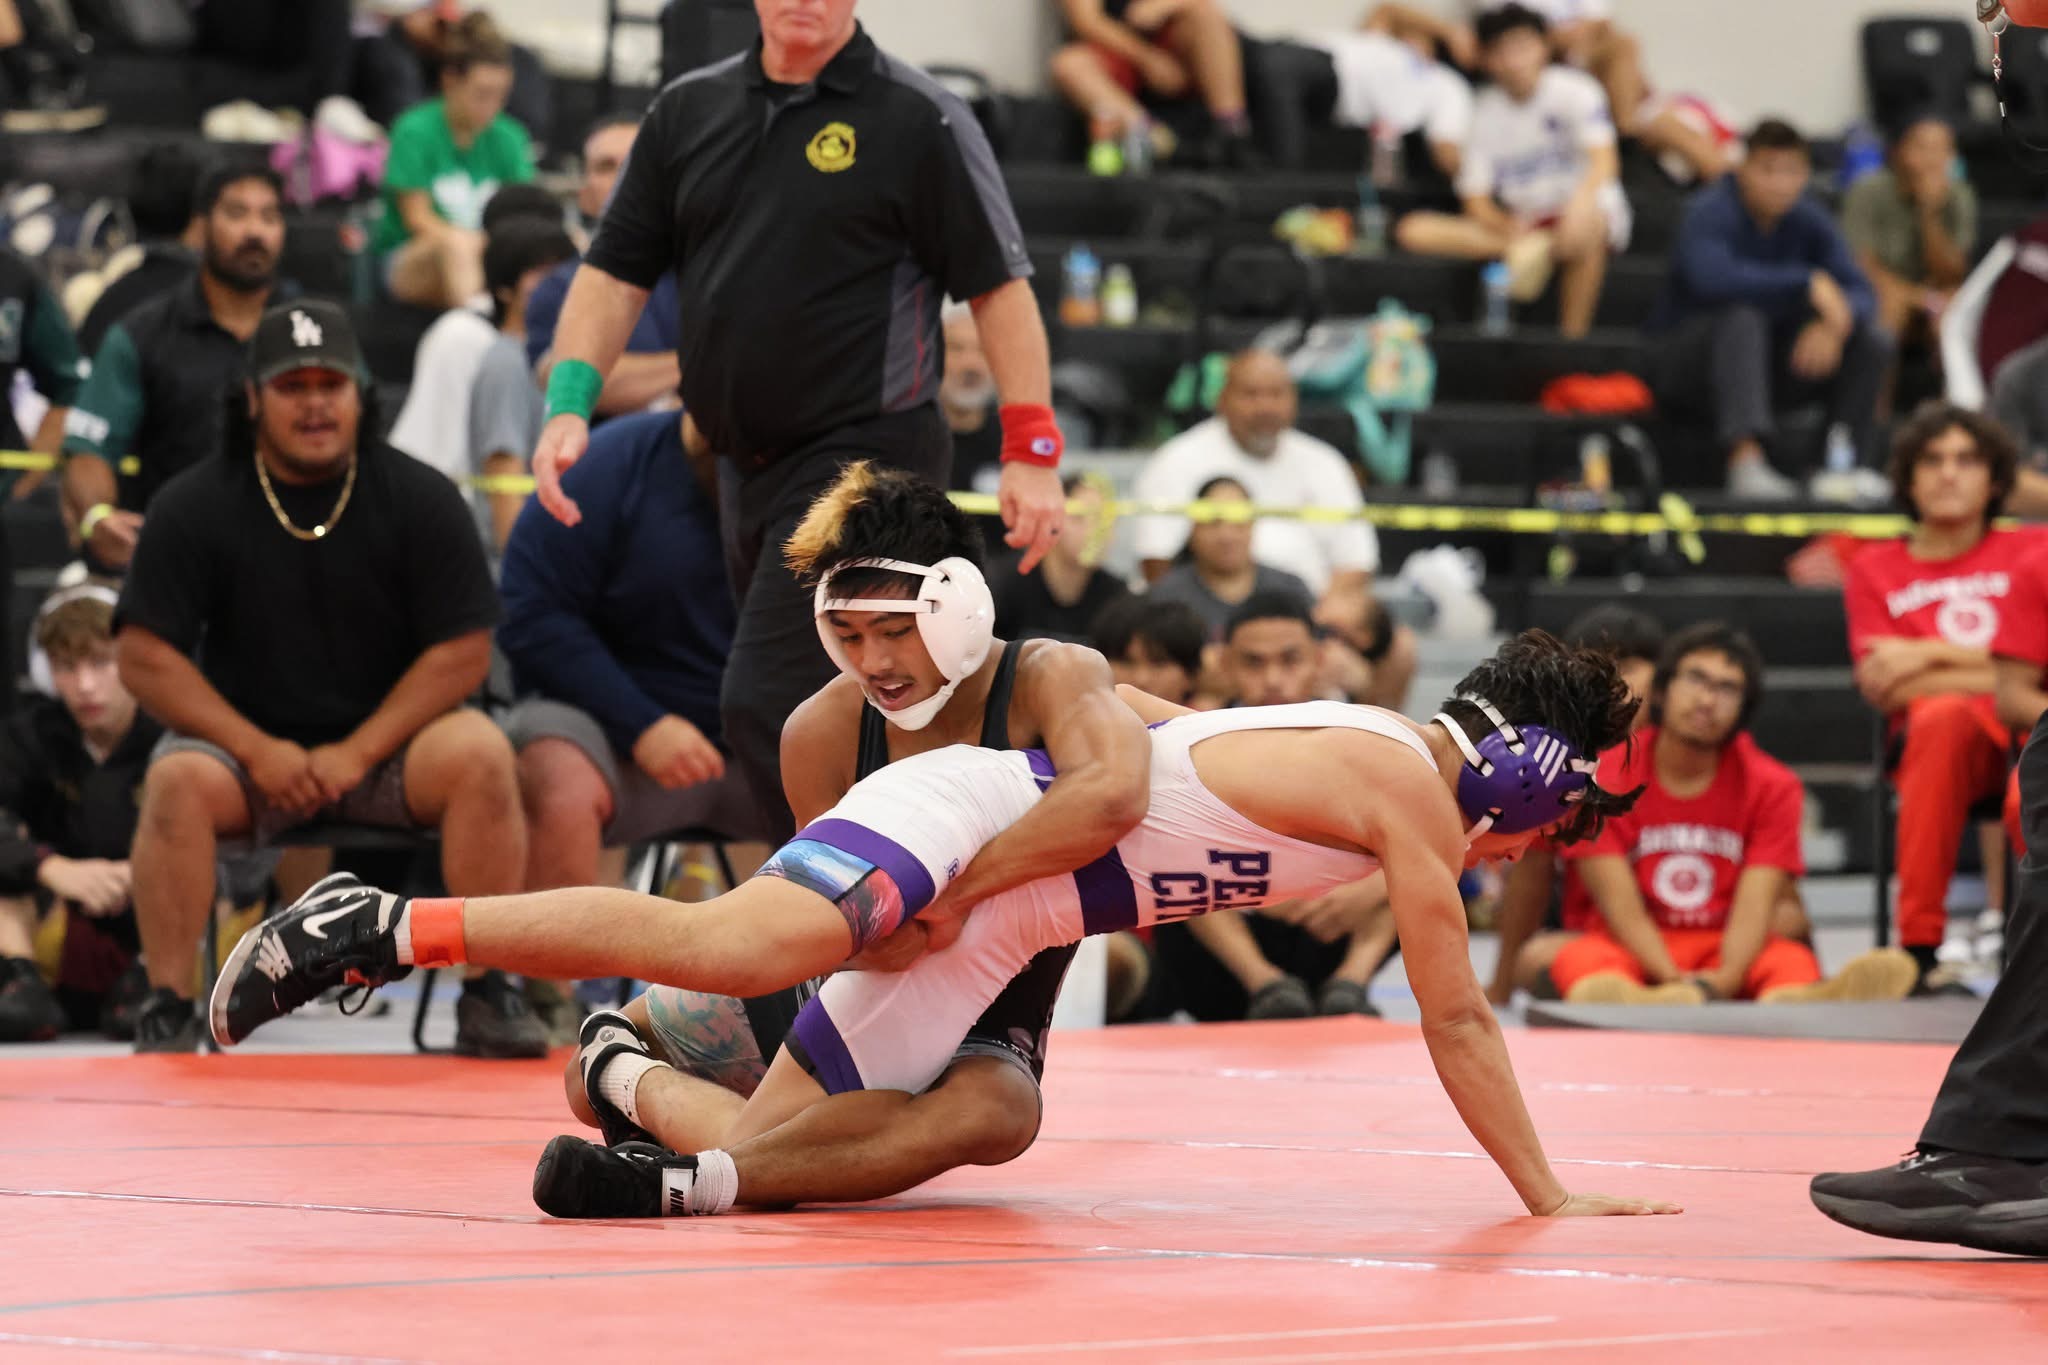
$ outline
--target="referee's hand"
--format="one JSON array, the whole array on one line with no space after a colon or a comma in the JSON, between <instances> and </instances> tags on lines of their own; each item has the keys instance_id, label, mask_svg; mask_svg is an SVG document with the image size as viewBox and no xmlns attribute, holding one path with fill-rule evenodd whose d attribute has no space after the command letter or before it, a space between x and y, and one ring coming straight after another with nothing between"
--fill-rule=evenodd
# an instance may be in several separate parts
<instances>
[{"instance_id":1,"label":"referee's hand","mask_svg":"<svg viewBox=\"0 0 2048 1365\"><path fill-rule=\"evenodd\" d=\"M1066 516L1066 499L1057 470L1014 461L1003 464L998 494L1000 515L1007 529L1005 541L1009 547L1025 551L1017 569L1021 574L1033 571L1062 530Z\"/></svg>"},{"instance_id":2,"label":"referee's hand","mask_svg":"<svg viewBox=\"0 0 2048 1365\"><path fill-rule=\"evenodd\" d=\"M532 463L532 470L538 496L544 508L564 525L573 527L581 522L579 506L563 492L561 475L579 460L587 448L589 431L588 422L572 413L564 412L550 419L544 427Z\"/></svg>"}]
</instances>

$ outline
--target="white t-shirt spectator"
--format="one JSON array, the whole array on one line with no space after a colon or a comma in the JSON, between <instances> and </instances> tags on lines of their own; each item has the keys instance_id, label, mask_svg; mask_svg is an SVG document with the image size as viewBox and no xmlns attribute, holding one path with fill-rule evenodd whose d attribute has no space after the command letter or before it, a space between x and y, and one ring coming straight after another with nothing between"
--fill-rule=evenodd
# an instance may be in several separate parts
<instances>
[{"instance_id":1,"label":"white t-shirt spectator","mask_svg":"<svg viewBox=\"0 0 2048 1365\"><path fill-rule=\"evenodd\" d=\"M1334 120L1341 126L1369 129L1384 122L1402 135L1421 129L1430 143L1464 144L1472 122L1473 92L1462 76L1444 65L1428 60L1408 44L1375 32L1344 32L1320 35L1305 40L1330 55L1339 85Z\"/></svg>"},{"instance_id":2,"label":"white t-shirt spectator","mask_svg":"<svg viewBox=\"0 0 2048 1365\"><path fill-rule=\"evenodd\" d=\"M1234 479L1260 506L1361 508L1365 503L1355 475L1341 453L1325 442L1294 429L1283 434L1273 455L1263 459L1245 452L1231 436L1224 420L1214 416L1161 446L1141 469L1134 490L1138 501L1176 503L1193 502L1204 485L1219 477ZM1364 521L1318 524L1289 519L1264 518L1254 524L1252 555L1257 562L1298 576L1320 597L1335 571L1378 571L1379 556L1376 531ZM1172 559L1184 546L1192 523L1180 516L1147 516L1136 519L1136 552L1141 559Z\"/></svg>"},{"instance_id":3,"label":"white t-shirt spectator","mask_svg":"<svg viewBox=\"0 0 2048 1365\"><path fill-rule=\"evenodd\" d=\"M1545 69L1528 101L1516 102L1497 86L1486 87L1476 99L1471 130L1456 185L1460 197L1493 196L1514 216L1527 221L1542 221L1562 212L1586 171L1590 151L1616 145L1616 135L1604 92L1597 81L1581 71L1554 64Z\"/></svg>"},{"instance_id":4,"label":"white t-shirt spectator","mask_svg":"<svg viewBox=\"0 0 2048 1365\"><path fill-rule=\"evenodd\" d=\"M430 325L417 346L412 384L389 438L392 446L435 468L457 483L470 476L470 406L475 380L483 358L500 336L490 319L466 307L445 312Z\"/></svg>"}]
</instances>

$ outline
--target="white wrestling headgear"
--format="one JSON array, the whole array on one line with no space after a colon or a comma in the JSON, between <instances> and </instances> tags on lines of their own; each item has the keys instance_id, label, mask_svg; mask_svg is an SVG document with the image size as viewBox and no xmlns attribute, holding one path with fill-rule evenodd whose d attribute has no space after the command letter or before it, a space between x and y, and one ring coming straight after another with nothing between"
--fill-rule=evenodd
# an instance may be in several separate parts
<instances>
[{"instance_id":1,"label":"white wrestling headgear","mask_svg":"<svg viewBox=\"0 0 2048 1365\"><path fill-rule=\"evenodd\" d=\"M980 570L966 558L948 557L931 566L885 558L854 559L838 565L821 579L815 591L814 614L821 641L835 665L848 674L853 672L825 615L832 611L912 613L926 649L946 682L932 697L896 712L881 707L863 685L864 694L889 723L914 732L931 723L961 683L983 664L991 647L994 623L992 595ZM845 598L832 595L833 578L852 569L882 569L920 578L915 594L907 598Z\"/></svg>"}]
</instances>

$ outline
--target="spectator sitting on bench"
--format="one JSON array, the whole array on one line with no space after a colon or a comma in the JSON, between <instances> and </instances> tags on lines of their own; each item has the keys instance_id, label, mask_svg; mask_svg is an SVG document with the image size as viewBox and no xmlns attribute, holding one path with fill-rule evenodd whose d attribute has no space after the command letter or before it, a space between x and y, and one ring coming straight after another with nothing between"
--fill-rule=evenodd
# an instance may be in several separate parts
<instances>
[{"instance_id":1,"label":"spectator sitting on bench","mask_svg":"<svg viewBox=\"0 0 2048 1365\"><path fill-rule=\"evenodd\" d=\"M167 484L146 523L116 616L122 678L144 708L170 731L149 764L133 858L137 913L152 990L137 1023L138 1051L191 1051L199 1044L192 999L196 948L213 906L218 841L243 837L260 846L313 819L437 832L448 893L474 897L520 890L526 837L510 744L485 715L462 705L485 679L499 606L468 505L440 474L374 440L374 402L346 312L333 303L306 301L267 312L250 347L246 387L228 417L223 449ZM457 1007L457 1049L474 1055L541 1056L546 1035L509 982L494 972L471 978Z\"/></svg>"},{"instance_id":2,"label":"spectator sitting on bench","mask_svg":"<svg viewBox=\"0 0 2048 1365\"><path fill-rule=\"evenodd\" d=\"M1270 352L1247 350L1231 359L1215 415L1161 445L1146 461L1135 482L1135 498L1148 503L1180 504L1194 500L1202 487L1220 476L1234 480L1259 507L1363 509L1365 502L1354 467L1332 445L1295 428L1300 396L1284 359ZM1322 604L1339 595L1368 596L1379 559L1377 535L1369 522L1351 519L1314 524L1296 518L1268 517L1253 522L1251 549L1255 562L1298 576ZM1186 517L1163 515L1137 518L1135 542L1145 580L1156 583L1167 574L1193 531Z\"/></svg>"},{"instance_id":3,"label":"spectator sitting on bench","mask_svg":"<svg viewBox=\"0 0 2048 1365\"><path fill-rule=\"evenodd\" d=\"M198 267L198 254L205 242L206 223L195 211L196 190L205 168L198 154L184 142L167 140L148 146L136 160L127 201L136 236L135 242L117 251L98 269L74 275L65 285L63 296L67 312L76 320L79 345L87 356L96 353L109 328L143 303L188 282Z\"/></svg>"},{"instance_id":4,"label":"spectator sitting on bench","mask_svg":"<svg viewBox=\"0 0 2048 1365\"><path fill-rule=\"evenodd\" d=\"M1207 107L1214 131L1196 160L1212 168L1248 168L1256 163L1247 108L1241 41L1223 4L1216 0L1058 0L1074 40L1055 52L1051 61L1052 82L1089 123L1092 143L1120 146L1133 135L1150 139L1158 159L1173 154L1172 137L1152 122L1140 95L1171 101L1196 94Z\"/></svg>"},{"instance_id":5,"label":"spectator sitting on bench","mask_svg":"<svg viewBox=\"0 0 2048 1365\"><path fill-rule=\"evenodd\" d=\"M1898 942L1919 964L1922 980L1942 962L1960 969L1978 964L1977 934L1998 934L2002 921L2002 857L1986 857L1988 904L1980 923L1949 922L1945 906L1970 807L2004 791L2011 763L2012 733L1998 718L1991 647L2013 606L2014 582L2047 542L2038 531L1997 529L1992 524L2013 484L2017 455L2010 436L1989 419L1946 403L1929 402L1914 413L1893 438L1890 473L1898 500L1915 524L1905 539L1870 545L1849 562L1845 591L1849 643L1861 695L1889 719L1898 802L1896 837Z\"/></svg>"},{"instance_id":6,"label":"spectator sitting on bench","mask_svg":"<svg viewBox=\"0 0 2048 1365\"><path fill-rule=\"evenodd\" d=\"M1408 214L1397 223L1396 238L1403 249L1426 255L1507 263L1512 298L1526 302L1540 296L1554 267L1559 268L1559 327L1565 337L1582 336L1593 326L1609 255L1626 247L1631 227L1630 209L1621 188L1615 129L1599 84L1583 72L1551 63L1545 20L1531 9L1511 4L1482 15L1477 26L1482 59L1492 84L1478 95L1456 186L1464 211L1456 215L1424 210Z\"/></svg>"},{"instance_id":7,"label":"spectator sitting on bench","mask_svg":"<svg viewBox=\"0 0 2048 1365\"><path fill-rule=\"evenodd\" d=\"M1806 196L1813 163L1806 139L1780 119L1764 119L1748 135L1745 156L1734 175L1692 195L1681 220L1663 293L1651 318L1650 376L1659 404L1677 416L1707 418L1726 461L1727 492L1754 502L1796 498L1800 487L1771 466L1764 446L1776 431L1775 415L1806 397L1826 400L1831 426L1829 468L1869 476L1852 484L1851 492L1885 488L1883 479L1859 464L1870 443L1878 391L1891 362L1893 343L1876 318L1874 294L1828 210Z\"/></svg>"},{"instance_id":8,"label":"spectator sitting on bench","mask_svg":"<svg viewBox=\"0 0 2048 1365\"><path fill-rule=\"evenodd\" d=\"M0 1043L47 1039L64 1029L96 1027L116 1038L132 1036L138 988L132 969L138 947L128 855L137 820L136 793L160 731L120 683L111 633L115 594L109 587L87 583L60 589L41 606L33 637L48 665L53 696L21 707L0 732ZM39 900L62 922L52 990L37 971L34 946Z\"/></svg>"},{"instance_id":9,"label":"spectator sitting on bench","mask_svg":"<svg viewBox=\"0 0 2048 1365\"><path fill-rule=\"evenodd\" d=\"M469 473L489 477L523 476L545 420L544 399L526 357L524 330L527 304L542 278L561 262L576 260L575 246L558 218L523 214L490 228L484 258L485 281L491 296L497 337L480 359L469 397ZM487 544L494 556L501 553L517 516L529 499L524 492L477 493L473 500L483 518Z\"/></svg>"},{"instance_id":10,"label":"spectator sitting on bench","mask_svg":"<svg viewBox=\"0 0 2048 1365\"><path fill-rule=\"evenodd\" d=\"M83 541L89 564L113 574L127 570L146 511L158 490L175 474L216 455L220 448L222 397L242 379L248 342L278 286L277 268L285 243L281 181L274 172L231 165L208 173L199 186L193 212L203 221L204 252L193 280L137 307L108 329L65 426L60 487L65 526ZM132 454L140 464L137 474L116 474L116 462Z\"/></svg>"},{"instance_id":11,"label":"spectator sitting on bench","mask_svg":"<svg viewBox=\"0 0 2048 1365\"><path fill-rule=\"evenodd\" d=\"M675 272L663 271L634 325L619 361L606 372L595 410L599 419L677 403L680 375L677 350L680 311ZM585 233L594 232L637 135L641 118L636 114L616 113L601 117L586 136L582 148L582 170L575 205ZM579 261L563 262L538 285L526 308L526 356L543 388L553 369L552 347L560 315Z\"/></svg>"},{"instance_id":12,"label":"spectator sitting on bench","mask_svg":"<svg viewBox=\"0 0 2048 1365\"><path fill-rule=\"evenodd\" d=\"M1785 891L1802 873L1803 786L1789 768L1764 753L1745 730L1763 694L1762 659L1747 636L1719 622L1706 622L1681 631L1667 642L1651 685L1651 726L1601 758L1599 781L1609 790L1645 789L1632 811L1609 822L1595 841L1566 850L1605 923L1560 948L1549 970L1560 993L1571 1003L1696 1004L1716 999L1792 1002L1899 999L1908 993L1918 976L1911 957L1895 949L1874 950L1851 961L1835 978L1824 980L1811 948L1773 933L1773 915Z\"/></svg>"},{"instance_id":13,"label":"spectator sitting on bench","mask_svg":"<svg viewBox=\"0 0 2048 1365\"><path fill-rule=\"evenodd\" d=\"M1206 633L1201 619L1184 604L1156 600L1150 593L1123 598L1102 612L1091 627L1091 645L1108 660L1115 683L1129 685L1174 704L1195 706L1195 685L1201 674Z\"/></svg>"},{"instance_id":14,"label":"spectator sitting on bench","mask_svg":"<svg viewBox=\"0 0 2048 1365\"><path fill-rule=\"evenodd\" d=\"M449 31L441 52L441 95L407 111L392 126L381 215L371 239L391 295L402 303L437 309L462 306L483 290L483 210L500 186L530 182L536 170L528 131L503 112L512 81L510 49L487 16L472 13Z\"/></svg>"},{"instance_id":15,"label":"spectator sitting on bench","mask_svg":"<svg viewBox=\"0 0 2048 1365\"><path fill-rule=\"evenodd\" d=\"M1887 166L1855 181L1844 196L1841 210L1842 228L1875 292L1877 320L1895 339L1900 349L1926 352L1939 361L1937 327L1967 273L1977 234L1977 202L1973 187L1956 173L1957 153L1954 131L1942 117L1931 113L1907 120L1890 144ZM1896 370L1888 376L1877 408L1881 417L1890 414Z\"/></svg>"},{"instance_id":16,"label":"spectator sitting on bench","mask_svg":"<svg viewBox=\"0 0 2048 1365\"><path fill-rule=\"evenodd\" d=\"M1305 606L1313 606L1313 595L1300 576L1254 560L1254 524L1249 514L1252 498L1242 481L1224 474L1208 480L1195 490L1194 500L1242 508L1245 516L1218 516L1189 523L1186 537L1172 568L1153 582L1146 595L1156 602L1181 604L1191 609L1202 622L1207 640L1220 642L1235 611L1253 595L1292 595Z\"/></svg>"},{"instance_id":17,"label":"spectator sitting on bench","mask_svg":"<svg viewBox=\"0 0 2048 1365\"><path fill-rule=\"evenodd\" d=\"M1311 127L1342 127L1364 130L1376 137L1417 138L1428 153L1425 166L1448 182L1457 178L1473 114L1474 93L1464 75L1436 60L1430 43L1407 41L1368 24L1368 30L1304 35L1299 41L1262 42L1246 53L1254 75L1252 90L1261 136L1281 168L1299 169L1306 164ZM1403 146L1396 174L1417 166Z\"/></svg>"},{"instance_id":18,"label":"spectator sitting on bench","mask_svg":"<svg viewBox=\"0 0 2048 1365\"><path fill-rule=\"evenodd\" d=\"M522 510L508 542L501 575L506 614L498 638L523 698L503 720L515 746L530 834L525 883L532 890L600 882L600 852L687 827L706 827L736 838L759 837L741 824L755 807L720 750L720 687L737 620L718 534L715 472L708 461L685 454L678 413L655 411L603 423L563 483L584 511L581 523L567 528L532 501Z\"/></svg>"}]
</instances>

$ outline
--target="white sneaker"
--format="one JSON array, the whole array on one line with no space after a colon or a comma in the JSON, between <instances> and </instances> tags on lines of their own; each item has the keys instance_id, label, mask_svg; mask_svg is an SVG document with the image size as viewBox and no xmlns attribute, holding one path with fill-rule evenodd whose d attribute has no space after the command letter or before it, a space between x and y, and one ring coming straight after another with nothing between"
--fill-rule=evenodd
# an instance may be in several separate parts
<instances>
[{"instance_id":1,"label":"white sneaker","mask_svg":"<svg viewBox=\"0 0 2048 1365\"><path fill-rule=\"evenodd\" d=\"M1846 469L1828 470L1813 475L1810 491L1815 500L1840 505L1867 506L1880 505L1889 500L1893 491L1890 481L1877 470L1858 466Z\"/></svg>"},{"instance_id":2,"label":"white sneaker","mask_svg":"<svg viewBox=\"0 0 2048 1365\"><path fill-rule=\"evenodd\" d=\"M352 143L368 146L385 141L386 134L382 126L372 120L358 103L350 98L340 95L327 97L317 107L314 117L314 126Z\"/></svg>"},{"instance_id":3,"label":"white sneaker","mask_svg":"<svg viewBox=\"0 0 2048 1365\"><path fill-rule=\"evenodd\" d=\"M1728 466L1726 490L1730 496L1748 501L1765 502L1790 502L1797 498L1800 490L1797 484L1774 469L1764 458L1753 458L1733 462Z\"/></svg>"},{"instance_id":4,"label":"white sneaker","mask_svg":"<svg viewBox=\"0 0 2048 1365\"><path fill-rule=\"evenodd\" d=\"M233 101L210 110L202 118L201 129L204 136L211 141L255 143L269 145L291 141L299 137L304 127L304 118L295 110L284 109L273 111L246 99Z\"/></svg>"},{"instance_id":5,"label":"white sneaker","mask_svg":"<svg viewBox=\"0 0 2048 1365\"><path fill-rule=\"evenodd\" d=\"M1935 957L1938 964L1966 972L1975 966L1978 956L1974 926L1968 924L1951 922L1946 929L1944 939L1936 950Z\"/></svg>"},{"instance_id":6,"label":"white sneaker","mask_svg":"<svg viewBox=\"0 0 2048 1365\"><path fill-rule=\"evenodd\" d=\"M2001 909L1991 908L1980 912L1971 928L1973 936L1972 941L1976 963L1980 970L1996 976L2001 971L2004 945L2004 917Z\"/></svg>"}]
</instances>

